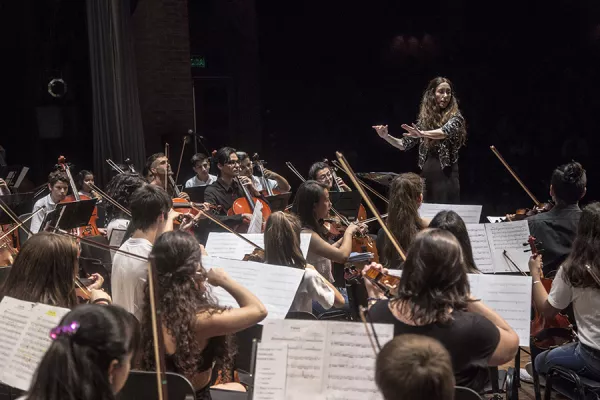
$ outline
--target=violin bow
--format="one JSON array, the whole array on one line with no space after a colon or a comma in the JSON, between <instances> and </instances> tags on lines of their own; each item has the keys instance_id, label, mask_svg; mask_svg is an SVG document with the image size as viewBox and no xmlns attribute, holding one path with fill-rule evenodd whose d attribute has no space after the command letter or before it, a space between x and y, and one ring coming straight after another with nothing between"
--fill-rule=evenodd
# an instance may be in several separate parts
<instances>
[{"instance_id":1,"label":"violin bow","mask_svg":"<svg viewBox=\"0 0 600 400\"><path fill-rule=\"evenodd\" d=\"M180 155L177 171L175 178L175 182L179 181L178 180L179 175L183 157L186 145L188 143L189 139L189 137L188 136L184 136L183 140L182 149Z\"/></svg>"},{"instance_id":2,"label":"violin bow","mask_svg":"<svg viewBox=\"0 0 600 400\"><path fill-rule=\"evenodd\" d=\"M541 204L533 194L526 186L504 159L494 145L490 146L491 150L508 171L522 188L532 200L536 206Z\"/></svg>"},{"instance_id":3,"label":"violin bow","mask_svg":"<svg viewBox=\"0 0 600 400\"><path fill-rule=\"evenodd\" d=\"M600 279L595 272L594 272L589 264L585 264L585 267L595 281L598 285L600 288Z\"/></svg>"},{"instance_id":4,"label":"violin bow","mask_svg":"<svg viewBox=\"0 0 600 400\"><path fill-rule=\"evenodd\" d=\"M97 187L95 184L91 183L87 184L95 191L104 199L106 200L125 214L131 218L131 212L126 208L119 203Z\"/></svg>"},{"instance_id":5,"label":"violin bow","mask_svg":"<svg viewBox=\"0 0 600 400\"><path fill-rule=\"evenodd\" d=\"M20 228L23 228L30 236L34 233L24 224L31 219L41 211L45 208L44 207L40 207L29 216L22 221L17 218L13 218L9 213L7 213L15 222L15 226L11 228L11 229L7 231L0 237L0 241L4 240L4 238L8 237L11 233ZM0 205L0 207L6 212L5 206Z\"/></svg>"},{"instance_id":6,"label":"violin bow","mask_svg":"<svg viewBox=\"0 0 600 400\"><path fill-rule=\"evenodd\" d=\"M126 172L120 168L115 162L110 159L106 159L107 164L115 171L120 174L122 174Z\"/></svg>"},{"instance_id":7,"label":"violin bow","mask_svg":"<svg viewBox=\"0 0 600 400\"><path fill-rule=\"evenodd\" d=\"M382 195L378 192L368 185L363 181L357 177L357 180L362 186L387 204L389 204L389 200ZM335 160L333 160L332 163L335 167L339 169L347 175L348 175L347 171Z\"/></svg>"},{"instance_id":8,"label":"violin bow","mask_svg":"<svg viewBox=\"0 0 600 400\"><path fill-rule=\"evenodd\" d=\"M368 325L366 318L368 313L368 309L362 306L359 306L359 316L364 326L372 348L375 356L377 357L378 354L381 350L381 346L378 339L374 326L371 319L369 317L369 323ZM368 329L370 323L371 330ZM377 348L375 345L376 342Z\"/></svg>"},{"instance_id":9,"label":"violin bow","mask_svg":"<svg viewBox=\"0 0 600 400\"><path fill-rule=\"evenodd\" d=\"M34 212L31 216L27 217L25 220L21 221L19 218L5 202L0 197L0 209L6 213L14 222L16 224L23 228L30 236L34 234L28 227L23 224L31 219L34 215L38 213L43 208L40 208ZM15 229L11 229L8 233L12 233Z\"/></svg>"},{"instance_id":10,"label":"violin bow","mask_svg":"<svg viewBox=\"0 0 600 400\"><path fill-rule=\"evenodd\" d=\"M404 262L407 259L404 251L393 234L385 224L380 214L363 188L359 183L353 170L341 152L336 152L336 156L340 164L345 170L366 204L377 219L388 238Z\"/></svg>"},{"instance_id":11,"label":"violin bow","mask_svg":"<svg viewBox=\"0 0 600 400\"><path fill-rule=\"evenodd\" d=\"M167 381L165 366L165 353L163 331L162 317L161 312L157 309L160 303L159 289L156 283L158 282L157 273L155 262L155 257L150 256L148 266L148 286L150 301L153 336L153 342L155 357L156 373L158 396L158 400L168 400Z\"/></svg>"}]
</instances>

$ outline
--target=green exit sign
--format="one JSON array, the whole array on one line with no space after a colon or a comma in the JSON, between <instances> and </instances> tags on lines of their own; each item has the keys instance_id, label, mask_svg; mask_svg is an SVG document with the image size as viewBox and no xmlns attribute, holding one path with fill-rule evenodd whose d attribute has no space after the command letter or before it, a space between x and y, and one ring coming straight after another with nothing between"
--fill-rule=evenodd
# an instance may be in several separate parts
<instances>
[{"instance_id":1,"label":"green exit sign","mask_svg":"<svg viewBox=\"0 0 600 400\"><path fill-rule=\"evenodd\" d=\"M202 56L192 56L191 59L191 66L194 68L206 68L206 61L204 57Z\"/></svg>"}]
</instances>

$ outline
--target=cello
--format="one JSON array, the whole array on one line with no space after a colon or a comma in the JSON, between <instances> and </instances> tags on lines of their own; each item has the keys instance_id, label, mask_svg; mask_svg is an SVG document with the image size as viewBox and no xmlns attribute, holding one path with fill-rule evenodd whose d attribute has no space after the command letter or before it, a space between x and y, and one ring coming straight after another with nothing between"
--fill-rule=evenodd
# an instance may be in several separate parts
<instances>
[{"instance_id":1,"label":"cello","mask_svg":"<svg viewBox=\"0 0 600 400\"><path fill-rule=\"evenodd\" d=\"M237 176L234 178L238 184L242 189L244 193L244 197L239 198L235 200L232 206L227 213L228 216L235 215L250 214L254 213L255 206L257 202L261 203L262 207L261 211L262 215L263 223L267 220L271 213L271 210L267 202L262 199L252 196L249 191L248 188L241 183L239 176Z\"/></svg>"},{"instance_id":2,"label":"cello","mask_svg":"<svg viewBox=\"0 0 600 400\"><path fill-rule=\"evenodd\" d=\"M84 195L80 195L77 189L68 165L64 156L60 156L58 159L58 167L67 175L72 192L72 194L65 197L65 199L60 203L65 203L78 202L82 200L93 200L89 197ZM89 221L88 225L82 228L78 228L79 235L84 236L97 236L101 234L97 227L96 223L98 218L98 214L97 207L94 207L92 214Z\"/></svg>"}]
</instances>

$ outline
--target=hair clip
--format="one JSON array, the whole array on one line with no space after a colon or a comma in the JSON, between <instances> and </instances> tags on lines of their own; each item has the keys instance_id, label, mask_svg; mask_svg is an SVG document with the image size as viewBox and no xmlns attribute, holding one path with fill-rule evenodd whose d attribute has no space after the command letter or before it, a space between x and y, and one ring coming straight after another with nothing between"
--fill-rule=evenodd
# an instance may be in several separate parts
<instances>
[{"instance_id":1,"label":"hair clip","mask_svg":"<svg viewBox=\"0 0 600 400\"><path fill-rule=\"evenodd\" d=\"M78 322L74 321L68 325L62 326L58 326L54 328L50 331L50 339L55 340L59 337L64 335L69 336L71 336L75 334L80 326Z\"/></svg>"}]
</instances>

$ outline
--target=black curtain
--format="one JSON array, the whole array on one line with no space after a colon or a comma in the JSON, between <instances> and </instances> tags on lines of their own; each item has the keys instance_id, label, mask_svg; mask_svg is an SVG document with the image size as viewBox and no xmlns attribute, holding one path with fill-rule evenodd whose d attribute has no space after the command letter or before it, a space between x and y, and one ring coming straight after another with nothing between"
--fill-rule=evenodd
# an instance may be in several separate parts
<instances>
[{"instance_id":1,"label":"black curtain","mask_svg":"<svg viewBox=\"0 0 600 400\"><path fill-rule=\"evenodd\" d=\"M139 168L145 163L145 145L139 101L132 29L130 0L87 0L87 13L93 104L93 122L94 168L97 182L103 186L107 183L111 175L110 169L105 160L110 157L115 163L121 163L128 157Z\"/></svg>"}]
</instances>

